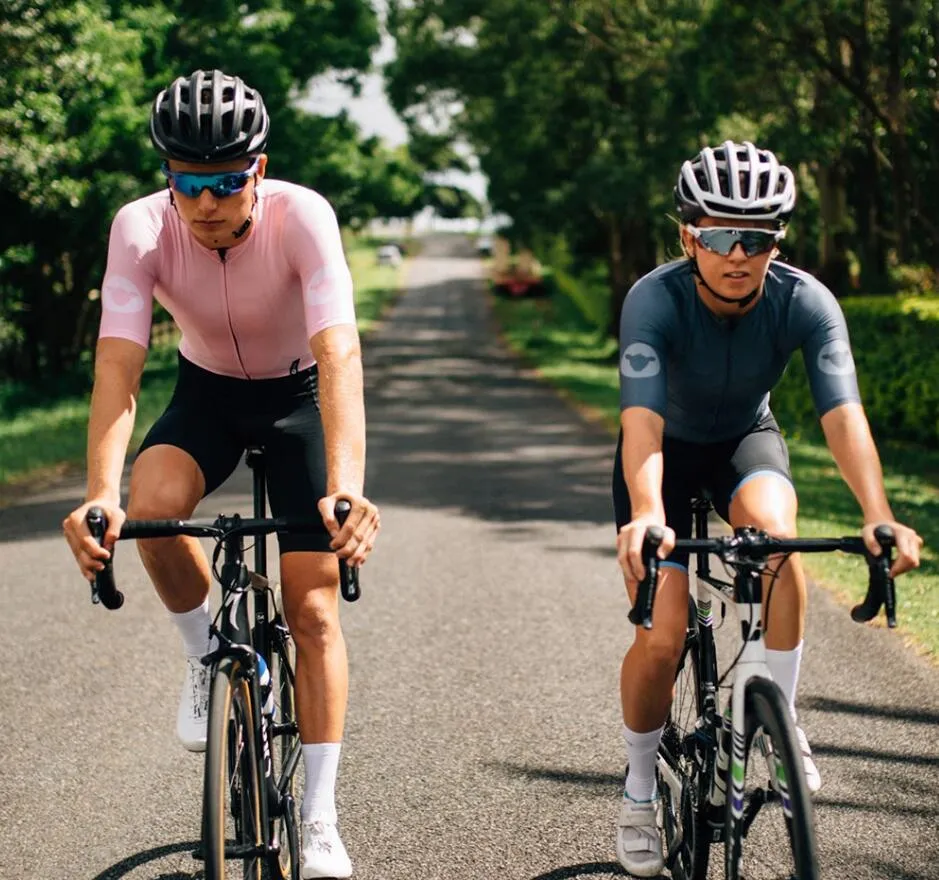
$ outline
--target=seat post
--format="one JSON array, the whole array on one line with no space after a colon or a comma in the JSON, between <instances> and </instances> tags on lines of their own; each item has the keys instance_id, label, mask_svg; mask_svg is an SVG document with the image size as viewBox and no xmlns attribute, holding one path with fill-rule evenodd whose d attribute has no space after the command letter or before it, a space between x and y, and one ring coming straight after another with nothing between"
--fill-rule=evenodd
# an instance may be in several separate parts
<instances>
[{"instance_id":1,"label":"seat post","mask_svg":"<svg viewBox=\"0 0 939 880\"><path fill-rule=\"evenodd\" d=\"M253 516L258 519L266 517L266 486L263 448L253 446L246 449L245 460L248 467L252 470L253 484ZM262 535L256 539L254 549L254 569L257 573L266 575L266 539Z\"/></svg>"}]
</instances>

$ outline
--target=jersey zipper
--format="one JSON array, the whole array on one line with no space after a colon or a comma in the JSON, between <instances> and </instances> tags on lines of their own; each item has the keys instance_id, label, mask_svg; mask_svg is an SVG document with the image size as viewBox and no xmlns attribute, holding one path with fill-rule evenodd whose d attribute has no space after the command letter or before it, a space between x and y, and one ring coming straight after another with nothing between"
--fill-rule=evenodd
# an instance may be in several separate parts
<instances>
[{"instance_id":1,"label":"jersey zipper","mask_svg":"<svg viewBox=\"0 0 939 880\"><path fill-rule=\"evenodd\" d=\"M227 261L226 259L227 249L218 249L223 275L223 283L227 317L232 339L239 364L246 378L250 379L251 377L245 367L240 350L233 324L230 306L227 283Z\"/></svg>"},{"instance_id":2,"label":"jersey zipper","mask_svg":"<svg viewBox=\"0 0 939 880\"><path fill-rule=\"evenodd\" d=\"M730 381L730 377L732 356L732 347L734 336L735 325L730 324L727 329L727 342L725 366L725 372L719 404L715 409L714 416L711 427L711 433L713 433L715 427L719 422L723 410Z\"/></svg>"}]
</instances>

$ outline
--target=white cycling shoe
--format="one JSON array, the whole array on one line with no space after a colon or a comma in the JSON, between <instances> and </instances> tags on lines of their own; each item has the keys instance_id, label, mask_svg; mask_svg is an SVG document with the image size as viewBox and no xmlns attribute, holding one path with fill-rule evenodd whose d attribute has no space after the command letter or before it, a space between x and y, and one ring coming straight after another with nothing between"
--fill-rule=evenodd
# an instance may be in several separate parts
<instances>
[{"instance_id":1,"label":"white cycling shoe","mask_svg":"<svg viewBox=\"0 0 939 880\"><path fill-rule=\"evenodd\" d=\"M334 878L334 880L343 880L352 876L352 863L340 838L336 823L318 819L313 821L302 823L302 840L301 879L308 880L315 878Z\"/></svg>"},{"instance_id":2,"label":"white cycling shoe","mask_svg":"<svg viewBox=\"0 0 939 880\"><path fill-rule=\"evenodd\" d=\"M819 791L821 787L821 778L813 757L806 735L801 727L796 726L797 739L802 757L805 777L809 792L813 794ZM776 771L774 755L771 744L765 737L761 731L757 738L757 744L766 761L767 769L770 783L776 788Z\"/></svg>"},{"instance_id":3,"label":"white cycling shoe","mask_svg":"<svg viewBox=\"0 0 939 880\"><path fill-rule=\"evenodd\" d=\"M811 750L806 735L801 727L797 726L796 733L802 756L807 785L810 793L817 793L821 787L821 781L820 774L814 761Z\"/></svg>"},{"instance_id":4,"label":"white cycling shoe","mask_svg":"<svg viewBox=\"0 0 939 880\"><path fill-rule=\"evenodd\" d=\"M206 748L209 694L209 671L201 662L200 655L187 656L187 667L177 714L177 736L187 750L195 752L204 752Z\"/></svg>"},{"instance_id":5,"label":"white cycling shoe","mask_svg":"<svg viewBox=\"0 0 939 880\"><path fill-rule=\"evenodd\" d=\"M618 859L623 868L631 875L644 878L656 877L664 870L664 859L658 817L658 797L648 802L636 802L623 796L617 826L616 850Z\"/></svg>"}]
</instances>

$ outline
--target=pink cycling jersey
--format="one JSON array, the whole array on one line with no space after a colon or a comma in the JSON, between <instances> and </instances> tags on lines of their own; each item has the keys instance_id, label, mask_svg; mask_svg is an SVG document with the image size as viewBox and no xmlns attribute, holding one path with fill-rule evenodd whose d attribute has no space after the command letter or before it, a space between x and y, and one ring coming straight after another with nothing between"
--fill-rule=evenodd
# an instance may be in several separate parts
<instances>
[{"instance_id":1,"label":"pink cycling jersey","mask_svg":"<svg viewBox=\"0 0 939 880\"><path fill-rule=\"evenodd\" d=\"M118 211L111 228L107 268L102 286L102 314L99 337L119 337L148 347L154 298L171 314L181 331L180 354L212 373L241 378L274 378L314 363L309 338L331 326L355 323L351 275L345 258L336 217L329 203L315 191L287 182L265 179L258 186L253 231L246 241L220 252L199 244L172 207L168 191L161 191L128 204Z\"/></svg>"}]
</instances>

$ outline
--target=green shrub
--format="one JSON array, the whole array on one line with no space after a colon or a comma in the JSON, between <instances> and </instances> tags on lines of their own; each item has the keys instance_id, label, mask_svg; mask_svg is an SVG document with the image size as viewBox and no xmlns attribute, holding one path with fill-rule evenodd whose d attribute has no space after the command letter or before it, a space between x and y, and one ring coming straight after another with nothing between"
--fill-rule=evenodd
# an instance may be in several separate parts
<instances>
[{"instance_id":1,"label":"green shrub","mask_svg":"<svg viewBox=\"0 0 939 880\"><path fill-rule=\"evenodd\" d=\"M848 298L840 301L847 320L857 368L862 399L874 432L878 439L913 441L932 448L939 448L939 298L870 296ZM815 436L817 421L801 359L795 356L783 379L772 394L772 406L782 427L791 435Z\"/></svg>"}]
</instances>

